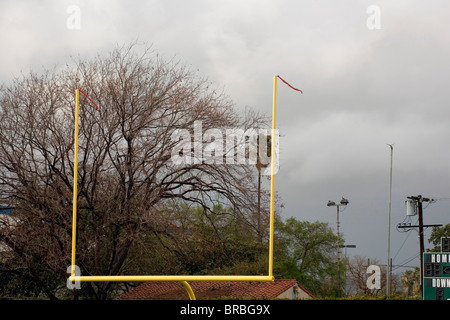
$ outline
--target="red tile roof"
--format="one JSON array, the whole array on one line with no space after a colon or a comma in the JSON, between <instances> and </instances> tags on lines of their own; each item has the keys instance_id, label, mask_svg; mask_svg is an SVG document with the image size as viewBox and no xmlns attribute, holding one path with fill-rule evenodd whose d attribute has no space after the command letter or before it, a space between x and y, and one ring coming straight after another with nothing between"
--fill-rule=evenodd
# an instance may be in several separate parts
<instances>
[{"instance_id":1,"label":"red tile roof","mask_svg":"<svg viewBox=\"0 0 450 320\"><path fill-rule=\"evenodd\" d=\"M223 297L234 298L247 298L252 299L275 298L290 288L296 285L302 290L311 296L313 295L309 292L294 279L277 279L273 282L239 281L192 281L188 282L192 289L197 299L203 299ZM187 292L181 284L177 282L151 281L143 283L134 289L122 295L117 299L122 300L162 300L166 299L171 300L189 300Z\"/></svg>"}]
</instances>

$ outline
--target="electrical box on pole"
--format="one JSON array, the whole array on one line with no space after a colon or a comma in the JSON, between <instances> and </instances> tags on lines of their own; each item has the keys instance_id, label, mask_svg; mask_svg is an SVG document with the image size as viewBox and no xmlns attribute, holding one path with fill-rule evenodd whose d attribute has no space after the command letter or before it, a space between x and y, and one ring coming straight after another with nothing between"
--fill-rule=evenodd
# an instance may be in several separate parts
<instances>
[{"instance_id":1,"label":"electrical box on pole","mask_svg":"<svg viewBox=\"0 0 450 320\"><path fill-rule=\"evenodd\" d=\"M412 199L408 199L407 201L406 199L406 215L409 216L413 216L417 215L417 203L416 201Z\"/></svg>"}]
</instances>

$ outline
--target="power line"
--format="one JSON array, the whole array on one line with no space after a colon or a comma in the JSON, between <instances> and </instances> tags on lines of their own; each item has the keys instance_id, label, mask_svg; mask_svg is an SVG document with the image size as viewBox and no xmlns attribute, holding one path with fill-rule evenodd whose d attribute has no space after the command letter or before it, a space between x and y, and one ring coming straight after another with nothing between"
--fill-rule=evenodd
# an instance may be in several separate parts
<instances>
[{"instance_id":1,"label":"power line","mask_svg":"<svg viewBox=\"0 0 450 320\"><path fill-rule=\"evenodd\" d=\"M409 233L398 250L393 259L394 261L395 259L399 253L401 249L402 249L409 237L411 233Z\"/></svg>"},{"instance_id":2,"label":"power line","mask_svg":"<svg viewBox=\"0 0 450 320\"><path fill-rule=\"evenodd\" d=\"M416 259L420 256L420 253L418 253L413 256L404 260L404 261L397 265L395 265L396 267L393 271L399 268L404 267L417 267L415 266L407 266L405 265L412 261Z\"/></svg>"}]
</instances>

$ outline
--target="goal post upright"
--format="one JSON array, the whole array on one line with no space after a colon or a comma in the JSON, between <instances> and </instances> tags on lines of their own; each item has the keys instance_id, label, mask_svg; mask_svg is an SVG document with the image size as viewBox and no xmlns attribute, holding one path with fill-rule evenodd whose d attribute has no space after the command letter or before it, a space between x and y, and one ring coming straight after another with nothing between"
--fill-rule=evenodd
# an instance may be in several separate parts
<instances>
[{"instance_id":1,"label":"goal post upright","mask_svg":"<svg viewBox=\"0 0 450 320\"><path fill-rule=\"evenodd\" d=\"M71 272L71 276L75 276L75 270L76 262L75 264L76 246L76 235L77 213L77 187L78 165L78 134L79 128L78 124L79 112L79 89L75 89L75 114L74 118L75 123L74 136L74 162L73 169L74 173L73 186L73 201L72 224L72 239Z\"/></svg>"}]
</instances>

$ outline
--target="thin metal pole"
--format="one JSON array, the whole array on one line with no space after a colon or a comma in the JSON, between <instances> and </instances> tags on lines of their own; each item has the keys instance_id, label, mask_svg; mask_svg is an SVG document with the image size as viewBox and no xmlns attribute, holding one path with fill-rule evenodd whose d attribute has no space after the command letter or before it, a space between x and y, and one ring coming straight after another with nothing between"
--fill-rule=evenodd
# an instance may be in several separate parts
<instances>
[{"instance_id":1,"label":"thin metal pole","mask_svg":"<svg viewBox=\"0 0 450 320\"><path fill-rule=\"evenodd\" d=\"M390 182L389 203L389 211L388 232L388 249L387 266L387 270L386 268L387 274L386 293L388 299L390 296L390 270L391 270L390 266L391 262L390 255L390 243L391 221L391 211L392 189L392 174L393 152L393 145L389 143L390 151Z\"/></svg>"},{"instance_id":2,"label":"thin metal pole","mask_svg":"<svg viewBox=\"0 0 450 320\"><path fill-rule=\"evenodd\" d=\"M276 156L275 154L276 136L276 104L277 82L277 76L274 76L273 81L273 100L272 123L271 151L271 180L270 203L270 228L269 251L269 276L273 278L273 244L274 238L273 240L274 228L274 176Z\"/></svg>"},{"instance_id":3,"label":"thin metal pole","mask_svg":"<svg viewBox=\"0 0 450 320\"><path fill-rule=\"evenodd\" d=\"M337 208L337 294L336 292L337 297L341 297L341 265L340 267L341 261L340 255L341 239L340 233L339 212L339 207L341 206L345 206L348 204L348 200L347 200L343 198L342 197L341 204L337 204L333 202L329 201L327 205L328 206L336 206Z\"/></svg>"},{"instance_id":4,"label":"thin metal pole","mask_svg":"<svg viewBox=\"0 0 450 320\"><path fill-rule=\"evenodd\" d=\"M340 266L340 241L339 222L339 205L337 205L337 235L338 239L337 258L338 276L338 287L337 296L340 297L341 285Z\"/></svg>"}]
</instances>

